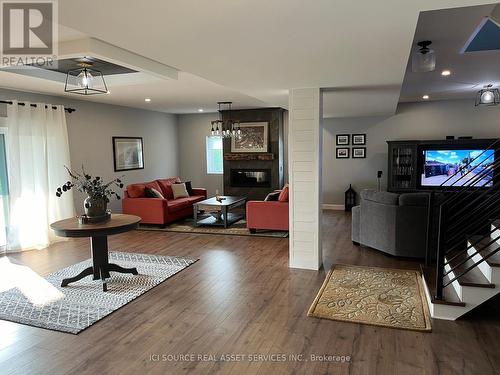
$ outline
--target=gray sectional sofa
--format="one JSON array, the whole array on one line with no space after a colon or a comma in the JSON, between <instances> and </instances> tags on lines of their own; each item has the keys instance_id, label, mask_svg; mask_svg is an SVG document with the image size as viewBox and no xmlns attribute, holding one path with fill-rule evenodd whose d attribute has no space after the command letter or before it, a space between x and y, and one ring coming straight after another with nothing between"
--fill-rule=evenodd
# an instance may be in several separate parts
<instances>
[{"instance_id":1,"label":"gray sectional sofa","mask_svg":"<svg viewBox=\"0 0 500 375\"><path fill-rule=\"evenodd\" d=\"M421 258L425 257L427 232L427 222L429 195L425 193L411 193L399 194L369 190L362 190L360 205L352 208L352 242L382 251L395 256Z\"/></svg>"}]
</instances>

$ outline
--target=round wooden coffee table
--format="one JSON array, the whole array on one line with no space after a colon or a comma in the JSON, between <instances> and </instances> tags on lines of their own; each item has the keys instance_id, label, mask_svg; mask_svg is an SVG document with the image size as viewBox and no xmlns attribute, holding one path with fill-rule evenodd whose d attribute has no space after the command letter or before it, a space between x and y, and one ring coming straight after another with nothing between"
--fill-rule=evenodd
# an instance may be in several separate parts
<instances>
[{"instance_id":1,"label":"round wooden coffee table","mask_svg":"<svg viewBox=\"0 0 500 375\"><path fill-rule=\"evenodd\" d=\"M87 268L74 277L63 279L61 283L61 287L65 287L70 283L77 281L87 276L93 275L94 280L101 279L103 284L103 291L107 291L106 279L110 277L109 272L129 273L137 275L138 273L136 268L124 268L115 264L109 263L108 256L108 247L107 236L126 232L136 228L141 220L139 216L120 214L113 214L110 219L102 223L88 224L80 224L77 217L54 222L50 226L58 236L65 237L91 237L91 254L93 266Z\"/></svg>"}]
</instances>

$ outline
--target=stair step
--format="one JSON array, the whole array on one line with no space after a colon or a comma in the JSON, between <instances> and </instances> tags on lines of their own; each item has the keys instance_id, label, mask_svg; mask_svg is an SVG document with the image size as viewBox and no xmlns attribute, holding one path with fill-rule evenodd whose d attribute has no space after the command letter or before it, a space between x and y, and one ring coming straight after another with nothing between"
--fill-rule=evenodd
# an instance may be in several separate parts
<instances>
[{"instance_id":1,"label":"stair step","mask_svg":"<svg viewBox=\"0 0 500 375\"><path fill-rule=\"evenodd\" d=\"M464 275L458 278L458 283L462 286L476 287L489 288L495 288L495 285L489 282L480 270L476 266ZM449 262L449 264L456 276L460 275L463 272L469 267L474 265L474 262L470 259L465 263L458 266L468 255L465 253L454 259ZM446 257L446 261L448 261L448 257Z\"/></svg>"},{"instance_id":2,"label":"stair step","mask_svg":"<svg viewBox=\"0 0 500 375\"><path fill-rule=\"evenodd\" d=\"M460 300L460 299L454 288L450 284L450 286L444 288L443 293L443 299L439 300L435 299L436 289L436 272L435 267L426 267L421 264L421 271L424 277L424 279L427 285L432 298L431 302L435 304L449 305L456 306L465 306L466 304ZM444 277L445 282L449 280L447 277Z\"/></svg>"},{"instance_id":3,"label":"stair step","mask_svg":"<svg viewBox=\"0 0 500 375\"><path fill-rule=\"evenodd\" d=\"M494 238L487 237L482 240L482 236L473 236L468 239L471 244L477 244L477 248L481 248L489 244ZM500 250L494 254L484 261L491 267L500 267ZM492 252L500 248L500 244L497 242L493 242L493 243L478 252L483 258Z\"/></svg>"},{"instance_id":4,"label":"stair step","mask_svg":"<svg viewBox=\"0 0 500 375\"><path fill-rule=\"evenodd\" d=\"M492 220L492 225L496 227L498 229L500 229L500 219L494 219L496 220Z\"/></svg>"}]
</instances>

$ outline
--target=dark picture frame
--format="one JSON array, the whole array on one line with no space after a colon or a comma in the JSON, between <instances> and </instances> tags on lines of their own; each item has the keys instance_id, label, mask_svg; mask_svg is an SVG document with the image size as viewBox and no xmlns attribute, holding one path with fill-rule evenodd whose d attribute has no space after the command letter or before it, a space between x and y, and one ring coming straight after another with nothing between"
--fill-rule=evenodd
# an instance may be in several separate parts
<instances>
[{"instance_id":1,"label":"dark picture frame","mask_svg":"<svg viewBox=\"0 0 500 375\"><path fill-rule=\"evenodd\" d=\"M336 146L348 146L350 143L350 135L348 134L337 134L336 137Z\"/></svg>"},{"instance_id":2,"label":"dark picture frame","mask_svg":"<svg viewBox=\"0 0 500 375\"><path fill-rule=\"evenodd\" d=\"M366 158L366 147L353 147L352 150L352 158L357 159L361 159Z\"/></svg>"},{"instance_id":3,"label":"dark picture frame","mask_svg":"<svg viewBox=\"0 0 500 375\"><path fill-rule=\"evenodd\" d=\"M265 121L260 122L241 122L238 127L241 131L241 134L239 138L233 137L231 139L231 153L267 153L269 145L269 123Z\"/></svg>"},{"instance_id":4,"label":"dark picture frame","mask_svg":"<svg viewBox=\"0 0 500 375\"><path fill-rule=\"evenodd\" d=\"M366 145L366 134L352 134L352 145Z\"/></svg>"},{"instance_id":5,"label":"dark picture frame","mask_svg":"<svg viewBox=\"0 0 500 375\"><path fill-rule=\"evenodd\" d=\"M350 149L348 148L336 148L336 159L348 159L350 156Z\"/></svg>"},{"instance_id":6,"label":"dark picture frame","mask_svg":"<svg viewBox=\"0 0 500 375\"><path fill-rule=\"evenodd\" d=\"M144 154L143 137L132 137L112 136L113 150L114 171L117 172L135 170L144 169Z\"/></svg>"}]
</instances>

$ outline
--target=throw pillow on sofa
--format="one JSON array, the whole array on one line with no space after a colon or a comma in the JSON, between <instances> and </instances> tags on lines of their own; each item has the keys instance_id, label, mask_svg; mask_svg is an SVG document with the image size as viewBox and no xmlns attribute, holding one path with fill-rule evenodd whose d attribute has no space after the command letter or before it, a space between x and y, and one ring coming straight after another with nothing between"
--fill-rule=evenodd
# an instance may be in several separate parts
<instances>
[{"instance_id":1,"label":"throw pillow on sofa","mask_svg":"<svg viewBox=\"0 0 500 375\"><path fill-rule=\"evenodd\" d=\"M148 183L147 182L145 186L151 189L154 189L159 192L164 196L164 194L159 184L155 181L152 181Z\"/></svg>"},{"instance_id":2,"label":"throw pillow on sofa","mask_svg":"<svg viewBox=\"0 0 500 375\"><path fill-rule=\"evenodd\" d=\"M159 198L158 194L159 192L160 191L156 190L156 194L155 193L153 190L155 190L154 188L146 187L145 190L145 197L148 198Z\"/></svg>"},{"instance_id":3,"label":"throw pillow on sofa","mask_svg":"<svg viewBox=\"0 0 500 375\"><path fill-rule=\"evenodd\" d=\"M176 183L171 185L172 190L174 199L183 198L189 197L188 191L187 191L185 183Z\"/></svg>"},{"instance_id":4,"label":"throw pillow on sofa","mask_svg":"<svg viewBox=\"0 0 500 375\"><path fill-rule=\"evenodd\" d=\"M186 187L187 193L188 191L189 196L193 196L194 195L193 192L192 185L191 181L187 181L183 182L175 182L175 184L180 184L184 183Z\"/></svg>"},{"instance_id":5,"label":"throw pillow on sofa","mask_svg":"<svg viewBox=\"0 0 500 375\"><path fill-rule=\"evenodd\" d=\"M289 184L285 185L280 194L279 193L278 201L283 202L288 202L289 200L289 187L288 185Z\"/></svg>"},{"instance_id":6,"label":"throw pillow on sofa","mask_svg":"<svg viewBox=\"0 0 500 375\"><path fill-rule=\"evenodd\" d=\"M171 186L176 183L181 181L179 177L173 177L171 178L155 180L160 187L162 189L160 190L165 198L165 199L169 200L174 199L174 198Z\"/></svg>"},{"instance_id":7,"label":"throw pillow on sofa","mask_svg":"<svg viewBox=\"0 0 500 375\"><path fill-rule=\"evenodd\" d=\"M145 196L148 198L157 198L164 199L164 197L161 193L161 192L154 188L150 188L146 187L145 190Z\"/></svg>"}]
</instances>

